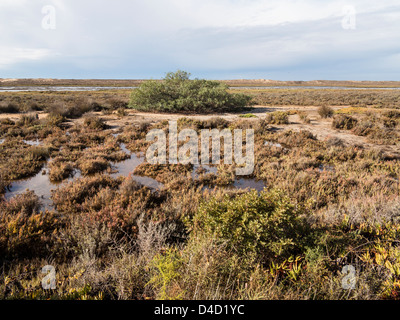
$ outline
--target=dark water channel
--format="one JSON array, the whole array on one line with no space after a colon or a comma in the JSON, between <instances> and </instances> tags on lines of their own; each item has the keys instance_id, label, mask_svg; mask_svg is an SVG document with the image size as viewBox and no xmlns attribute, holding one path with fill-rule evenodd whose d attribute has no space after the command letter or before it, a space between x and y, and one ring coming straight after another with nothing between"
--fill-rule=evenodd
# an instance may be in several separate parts
<instances>
[{"instance_id":1,"label":"dark water channel","mask_svg":"<svg viewBox=\"0 0 400 320\"><path fill-rule=\"evenodd\" d=\"M51 182L49 178L48 168L46 163L38 174L30 178L12 182L5 195L5 199L10 199L16 196L16 195L24 193L27 189L34 191L36 195L40 198L43 210L51 210L55 208L51 199L51 191L61 186L82 176L79 170L75 169L71 177L59 183ZM121 150L130 155L129 158L120 162L113 162L112 165L113 172L109 175L114 178L120 176L129 176L135 181L154 190L160 189L164 188L163 184L150 177L135 175L132 173L137 167L145 161L145 157L131 152L126 148L125 144L121 143ZM264 181L257 181L254 179L237 177L232 187L239 189L255 189L258 191L262 191L265 186ZM217 167L205 166L203 164L202 168L208 173L218 174ZM192 174L192 178L194 179L198 178L198 172L199 166L194 166ZM24 141L24 142L30 145L36 146L41 144L40 140L32 141ZM0 144L5 141L0 140Z\"/></svg>"}]
</instances>

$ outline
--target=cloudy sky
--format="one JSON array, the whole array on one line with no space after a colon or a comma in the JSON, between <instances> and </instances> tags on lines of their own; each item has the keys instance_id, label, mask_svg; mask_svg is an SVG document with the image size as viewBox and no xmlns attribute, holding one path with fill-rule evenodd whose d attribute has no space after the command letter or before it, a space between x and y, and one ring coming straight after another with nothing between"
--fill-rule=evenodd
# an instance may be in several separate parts
<instances>
[{"instance_id":1,"label":"cloudy sky","mask_svg":"<svg viewBox=\"0 0 400 320\"><path fill-rule=\"evenodd\" d=\"M114 78L118 79L161 78L166 72L181 69L191 72L194 77L213 79L245 79L308 80L322 79L343 80L400 80L400 4L398 0L215 0L8 0L0 0L0 78Z\"/></svg>"}]
</instances>

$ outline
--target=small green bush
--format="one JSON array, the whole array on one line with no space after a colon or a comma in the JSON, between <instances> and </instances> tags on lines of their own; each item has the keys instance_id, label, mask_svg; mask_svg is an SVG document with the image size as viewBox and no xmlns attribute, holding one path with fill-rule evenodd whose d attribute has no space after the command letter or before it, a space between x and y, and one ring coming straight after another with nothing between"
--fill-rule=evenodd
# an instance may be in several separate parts
<instances>
[{"instance_id":1,"label":"small green bush","mask_svg":"<svg viewBox=\"0 0 400 320\"><path fill-rule=\"evenodd\" d=\"M161 81L156 81L152 80L143 82L140 86L132 92L129 107L137 110L144 111L173 112L185 112L202 113L235 111L239 111L250 105L251 97L243 94L232 94L228 93L228 86L216 81L201 80L197 79L193 80L189 80L190 74L183 71L178 71L175 73L168 73L166 77Z\"/></svg>"},{"instance_id":2,"label":"small green bush","mask_svg":"<svg viewBox=\"0 0 400 320\"><path fill-rule=\"evenodd\" d=\"M241 118L257 118L257 116L253 114L243 114L238 116Z\"/></svg>"},{"instance_id":3,"label":"small green bush","mask_svg":"<svg viewBox=\"0 0 400 320\"><path fill-rule=\"evenodd\" d=\"M267 115L266 119L268 123L273 124L287 124L289 123L289 119L288 116L289 116L288 112L278 111L271 113L267 114Z\"/></svg>"}]
</instances>

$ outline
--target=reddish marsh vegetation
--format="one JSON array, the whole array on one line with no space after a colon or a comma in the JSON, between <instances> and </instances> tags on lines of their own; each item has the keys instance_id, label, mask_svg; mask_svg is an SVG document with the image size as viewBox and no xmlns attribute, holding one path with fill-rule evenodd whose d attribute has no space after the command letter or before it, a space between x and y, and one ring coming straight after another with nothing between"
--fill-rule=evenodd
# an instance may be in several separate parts
<instances>
[{"instance_id":1,"label":"reddish marsh vegetation","mask_svg":"<svg viewBox=\"0 0 400 320\"><path fill-rule=\"evenodd\" d=\"M14 120L3 120L1 127L0 184L3 194L14 180L31 176L39 172L47 160L50 179L63 183L53 188L52 196L54 210L44 212L33 190L0 202L0 242L1 260L0 293L2 298L53 299L398 299L400 294L400 250L398 244L400 229L399 181L400 169L398 148L399 118L396 110L375 112L375 108L367 108L371 114L353 109L349 112L334 110L333 118L321 118L316 109L278 110L270 115L254 113L255 117L240 117L236 115L200 118L179 116L178 127L199 130L206 128L255 129L255 171L246 178L264 182L266 188L261 192L234 188L234 165L220 165L211 170L185 165L153 165L143 162L130 176L114 178L110 175L113 164L129 158L120 146L122 141L131 152L144 152L147 148L146 133L153 128L167 129L168 121L156 120L158 115L109 114L99 111L84 118L73 119L59 113L44 117L19 117ZM41 285L41 267L51 264L56 268L57 289L45 291ZM343 288L341 271L345 265L353 265L357 271L356 288L350 291ZM151 177L164 184L157 189L152 189L134 181L133 174ZM394 105L397 100L390 94L379 100L384 106L389 98ZM23 141L39 138L40 145L34 146ZM330 137L321 136L321 127L330 133ZM345 95L343 104L351 105ZM121 133L116 137L111 130Z\"/></svg>"}]
</instances>

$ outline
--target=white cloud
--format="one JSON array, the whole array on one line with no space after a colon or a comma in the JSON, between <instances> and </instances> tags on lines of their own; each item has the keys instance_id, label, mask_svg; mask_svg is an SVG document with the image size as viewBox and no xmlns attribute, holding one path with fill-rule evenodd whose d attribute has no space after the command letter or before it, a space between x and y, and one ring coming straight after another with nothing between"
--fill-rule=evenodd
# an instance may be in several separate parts
<instances>
[{"instance_id":1,"label":"white cloud","mask_svg":"<svg viewBox=\"0 0 400 320\"><path fill-rule=\"evenodd\" d=\"M47 49L27 48L22 48L8 47L0 46L0 68L5 68L11 65L19 63L19 62L34 61L42 60L52 55L51 51Z\"/></svg>"}]
</instances>

